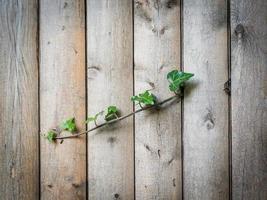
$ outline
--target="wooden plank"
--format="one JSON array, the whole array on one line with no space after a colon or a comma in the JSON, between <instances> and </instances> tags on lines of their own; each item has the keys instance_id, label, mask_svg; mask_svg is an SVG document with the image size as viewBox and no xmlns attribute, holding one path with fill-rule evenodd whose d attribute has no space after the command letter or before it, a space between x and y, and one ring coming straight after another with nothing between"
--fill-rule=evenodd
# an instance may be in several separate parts
<instances>
[{"instance_id":1,"label":"wooden plank","mask_svg":"<svg viewBox=\"0 0 267 200\"><path fill-rule=\"evenodd\" d=\"M194 81L188 87L185 92L184 107L184 174L183 178L184 184L184 199L203 199L208 200L227 199L229 198L228 133L228 96L223 90L224 84L228 78L227 49L227 8L226 1L222 0L209 0L205 1L193 0L184 1L184 11L183 15L184 21L183 25L184 29L184 70L195 73Z\"/></svg>"},{"instance_id":2,"label":"wooden plank","mask_svg":"<svg viewBox=\"0 0 267 200\"><path fill-rule=\"evenodd\" d=\"M38 6L36 0L29 0L17 1L13 0L7 1L1 0L0 3L0 93L0 171L0 199L38 199L39 191L38 148L39 150L38 133L38 61L37 52L38 47L37 32L37 14Z\"/></svg>"},{"instance_id":3,"label":"wooden plank","mask_svg":"<svg viewBox=\"0 0 267 200\"><path fill-rule=\"evenodd\" d=\"M181 103L176 103L158 111L146 112L136 115L135 126L135 156L136 178L136 199L181 199L182 195L182 181L181 174L182 170L181 157ZM180 63L180 1L158 1L154 0L144 1L139 0L135 2L134 17L134 32L135 92L137 94L147 89L152 89L155 85L155 89L151 91L157 96L160 101L172 95L169 91L166 76L168 72L176 68L179 69Z\"/></svg>"},{"instance_id":4,"label":"wooden plank","mask_svg":"<svg viewBox=\"0 0 267 200\"><path fill-rule=\"evenodd\" d=\"M72 1L70 0L53 0L49 1L40 1L40 57L41 61L40 66L40 92L41 132L47 131L49 128L53 128L64 120L69 118L75 116L79 131L86 128L84 124L86 110L85 101L85 94L86 90L85 83L86 76L85 69L85 9L83 0ZM86 140L84 136L79 138L66 140L61 144L51 144L47 141L41 138L41 199L86 199Z\"/></svg>"},{"instance_id":5,"label":"wooden plank","mask_svg":"<svg viewBox=\"0 0 267 200\"><path fill-rule=\"evenodd\" d=\"M266 188L267 182L267 167L266 162L267 154L267 2L263 0L252 1L244 0L245 1L231 0L231 55L232 61L231 65L232 73L232 183L233 187L232 192L233 199L242 199L247 200L256 199L260 200L267 199L267 192Z\"/></svg>"},{"instance_id":6,"label":"wooden plank","mask_svg":"<svg viewBox=\"0 0 267 200\"><path fill-rule=\"evenodd\" d=\"M100 111L110 105L115 105L119 107L122 115L130 112L134 109L130 98L133 93L133 60L132 45L133 41L132 34L132 0L115 0L111 1L101 0L87 0L87 24L88 30L87 34L88 42L88 67L88 114L92 115ZM120 123L92 133L88 139L88 165L89 199L134 199L134 173L133 142L133 118L129 118Z\"/></svg>"}]
</instances>

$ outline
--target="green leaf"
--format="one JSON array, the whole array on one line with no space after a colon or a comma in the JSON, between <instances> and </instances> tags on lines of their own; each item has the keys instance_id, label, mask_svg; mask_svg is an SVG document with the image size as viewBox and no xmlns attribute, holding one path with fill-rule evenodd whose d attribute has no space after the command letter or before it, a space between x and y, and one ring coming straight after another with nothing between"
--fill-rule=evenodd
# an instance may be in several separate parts
<instances>
[{"instance_id":1,"label":"green leaf","mask_svg":"<svg viewBox=\"0 0 267 200\"><path fill-rule=\"evenodd\" d=\"M185 81L189 80L190 78L194 76L194 74L181 71L175 70L172 71L167 74L167 78L170 84L169 87L170 91L175 92L175 93L179 92L182 86L184 85Z\"/></svg>"},{"instance_id":2,"label":"green leaf","mask_svg":"<svg viewBox=\"0 0 267 200\"><path fill-rule=\"evenodd\" d=\"M109 106L108 109L108 113L114 113L118 112L117 107L115 106Z\"/></svg>"},{"instance_id":3,"label":"green leaf","mask_svg":"<svg viewBox=\"0 0 267 200\"><path fill-rule=\"evenodd\" d=\"M85 122L85 123L89 123L95 121L96 121L96 120L95 116L91 116L93 117L88 117L86 121Z\"/></svg>"},{"instance_id":4,"label":"green leaf","mask_svg":"<svg viewBox=\"0 0 267 200\"><path fill-rule=\"evenodd\" d=\"M143 104L147 106L152 105L154 105L156 101L156 99L155 97L152 93L147 90L146 91L135 96L132 96L131 99L132 101L137 102L140 104Z\"/></svg>"},{"instance_id":5,"label":"green leaf","mask_svg":"<svg viewBox=\"0 0 267 200\"><path fill-rule=\"evenodd\" d=\"M65 121L61 124L61 128L64 130L66 130L70 132L72 132L76 131L77 128L75 122L75 118L73 118L75 117L71 118Z\"/></svg>"},{"instance_id":6,"label":"green leaf","mask_svg":"<svg viewBox=\"0 0 267 200\"><path fill-rule=\"evenodd\" d=\"M105 111L101 111L99 112L95 115L95 119L97 119L100 114L101 116L104 112Z\"/></svg>"},{"instance_id":7,"label":"green leaf","mask_svg":"<svg viewBox=\"0 0 267 200\"><path fill-rule=\"evenodd\" d=\"M95 125L97 120L97 119L99 115L102 115L104 111L102 111L98 113L94 116L92 116L88 117L86 121L84 122L86 123L95 122Z\"/></svg>"},{"instance_id":8,"label":"green leaf","mask_svg":"<svg viewBox=\"0 0 267 200\"><path fill-rule=\"evenodd\" d=\"M116 106L109 106L107 109L107 114L105 116L105 120L108 121L118 118L118 110Z\"/></svg>"},{"instance_id":9,"label":"green leaf","mask_svg":"<svg viewBox=\"0 0 267 200\"><path fill-rule=\"evenodd\" d=\"M49 142L53 142L55 139L57 135L57 133L51 130L49 131L48 131L45 137L47 138Z\"/></svg>"}]
</instances>

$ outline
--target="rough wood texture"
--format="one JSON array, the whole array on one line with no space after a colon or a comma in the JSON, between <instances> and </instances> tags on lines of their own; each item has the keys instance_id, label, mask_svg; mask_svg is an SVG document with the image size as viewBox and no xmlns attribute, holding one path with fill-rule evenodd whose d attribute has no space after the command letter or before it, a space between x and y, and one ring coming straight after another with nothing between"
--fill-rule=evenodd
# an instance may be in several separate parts
<instances>
[{"instance_id":1,"label":"rough wood texture","mask_svg":"<svg viewBox=\"0 0 267 200\"><path fill-rule=\"evenodd\" d=\"M157 111L149 111L136 115L135 126L135 146L136 192L136 199L181 199L182 194L181 163L181 103L175 103ZM135 92L137 94L147 89L156 88L151 91L161 100L171 95L169 91L166 76L169 71L173 69L179 69L180 65L180 2L165 0L160 1L152 0L146 1L136 0L134 10L134 32Z\"/></svg>"},{"instance_id":2,"label":"rough wood texture","mask_svg":"<svg viewBox=\"0 0 267 200\"><path fill-rule=\"evenodd\" d=\"M133 41L132 30L132 0L114 0L110 1L104 0L87 0L88 46L88 112L89 116L95 114L110 105L117 105L122 112L122 115L130 112L134 109L130 99L133 93L133 60L132 45ZM117 124L114 124L92 133L88 139L88 165L89 199L125 199L129 200L134 198L134 174L133 119L132 117Z\"/></svg>"},{"instance_id":3,"label":"rough wood texture","mask_svg":"<svg viewBox=\"0 0 267 200\"><path fill-rule=\"evenodd\" d=\"M232 63L232 151L232 183L233 187L232 192L233 199L254 200L263 200L267 199L267 192L266 188L267 184L267 4L266 0L258 0L254 1L244 0L245 1L231 0L231 43L232 49L231 53Z\"/></svg>"},{"instance_id":4,"label":"rough wood texture","mask_svg":"<svg viewBox=\"0 0 267 200\"><path fill-rule=\"evenodd\" d=\"M229 199L228 140L228 96L223 90L224 84L228 79L227 48L227 8L226 1L222 0L209 0L205 1L193 0L186 0L184 3L184 21L183 25L184 29L184 71L196 73L192 84L187 87L185 92L184 109L184 174L183 178L184 182L184 198L187 200L201 199L210 200Z\"/></svg>"},{"instance_id":5,"label":"rough wood texture","mask_svg":"<svg viewBox=\"0 0 267 200\"><path fill-rule=\"evenodd\" d=\"M85 101L85 93L86 89L85 84L86 73L85 68L85 29L84 0L79 0L75 1L69 0L51 0L49 1L41 1L40 20L40 56L41 60L40 67L40 87L41 131L43 133L49 129L54 127L66 119L75 116L79 130L85 129L84 123L86 110ZM47 140L41 139L41 199L53 199L86 199L86 141L84 136L77 139L64 140L63 144L50 144Z\"/></svg>"},{"instance_id":6,"label":"rough wood texture","mask_svg":"<svg viewBox=\"0 0 267 200\"><path fill-rule=\"evenodd\" d=\"M38 165L38 105L38 67L37 48L38 44L37 35L37 2L34 0L25 0L21 1L9 0L11 1L0 0L0 199L18 199L25 200L38 198L39 191L38 186L39 181L38 172L39 174Z\"/></svg>"}]
</instances>

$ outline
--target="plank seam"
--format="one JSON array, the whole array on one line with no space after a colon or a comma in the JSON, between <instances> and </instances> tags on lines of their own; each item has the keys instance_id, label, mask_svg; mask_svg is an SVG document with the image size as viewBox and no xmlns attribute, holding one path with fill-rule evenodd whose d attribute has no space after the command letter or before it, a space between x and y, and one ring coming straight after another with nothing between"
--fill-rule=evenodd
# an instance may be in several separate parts
<instances>
[{"instance_id":1,"label":"plank seam","mask_svg":"<svg viewBox=\"0 0 267 200\"><path fill-rule=\"evenodd\" d=\"M87 82L88 72L87 68L88 60L87 49L88 45L87 44L88 40L87 35L87 0L84 0L84 12L85 28L84 33L85 47L84 51L85 51L85 72L85 120L87 119L88 113L88 80ZM85 183L86 190L85 188L86 193L85 195L86 199L89 199L89 188L88 167L88 142L89 138L87 134L86 134L85 138L86 142L85 146L86 150L85 149L86 161L86 176L85 174L86 181L85 179L86 185ZM87 131L88 127L88 124L85 124L85 128Z\"/></svg>"},{"instance_id":2,"label":"plank seam","mask_svg":"<svg viewBox=\"0 0 267 200\"><path fill-rule=\"evenodd\" d=\"M184 98L182 95L181 100L181 185L182 183L181 194L183 200L184 198L184 143L183 139L184 125ZM184 36L183 21L183 0L180 0L180 70L184 71L182 70L184 70L183 64L184 66L183 59L183 41Z\"/></svg>"},{"instance_id":3,"label":"plank seam","mask_svg":"<svg viewBox=\"0 0 267 200\"><path fill-rule=\"evenodd\" d=\"M36 41L37 45L37 55L38 81L38 102L38 137L37 135L38 141L38 185L37 183L38 191L38 195L37 193L38 199L41 199L41 139L40 135L41 129L41 121L40 102L40 60L41 56L40 43L40 21L41 23L40 16L40 1L37 1L37 31L36 35L37 35Z\"/></svg>"},{"instance_id":4,"label":"plank seam","mask_svg":"<svg viewBox=\"0 0 267 200\"><path fill-rule=\"evenodd\" d=\"M231 101L231 95L228 95L228 155L229 161L228 159L229 165L229 169L228 167L229 173L228 171L229 181L229 200L232 200L232 115L231 108L232 110ZM227 47L228 53L227 51L228 65L228 80L231 80L231 6L230 4L231 0L227 0L227 42ZM229 86L231 92L231 83Z\"/></svg>"},{"instance_id":5,"label":"plank seam","mask_svg":"<svg viewBox=\"0 0 267 200\"><path fill-rule=\"evenodd\" d=\"M134 14L134 5L132 0L132 71L133 83L132 94L135 95L135 65L134 60L135 56L134 51L135 53L134 42L135 41L134 38L134 21L135 23L134 19L135 15ZM136 177L135 160L135 142L136 144L135 137L135 115L133 115L133 166L134 170L133 171L134 174L133 175L134 181L133 179L134 191L134 199L136 199ZM132 105L132 109L134 113L135 111L135 104L133 101Z\"/></svg>"}]
</instances>

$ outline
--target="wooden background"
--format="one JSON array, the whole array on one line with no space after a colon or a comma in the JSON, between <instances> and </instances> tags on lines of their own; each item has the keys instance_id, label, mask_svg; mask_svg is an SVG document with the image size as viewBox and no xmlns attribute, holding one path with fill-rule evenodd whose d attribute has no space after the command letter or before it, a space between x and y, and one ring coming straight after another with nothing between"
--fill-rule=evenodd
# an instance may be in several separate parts
<instances>
[{"instance_id":1,"label":"wooden background","mask_svg":"<svg viewBox=\"0 0 267 200\"><path fill-rule=\"evenodd\" d=\"M267 32L267 0L182 0L61 0L0 0L0 200L14 199L25 200L45 199L49 200L104 199L142 200L157 199L214 200L232 199L237 200L267 200ZM166 73L175 68L195 73L195 77L186 87L185 96L180 102L160 111L144 112L117 124L115 128L105 128L90 135L65 141L61 144L50 144L39 135L71 116L75 116L80 131L86 128L83 122L87 115L93 114L111 104L119 105L123 114L133 111L134 107L128 97L155 86L154 92L161 100L171 95L167 88ZM224 91L224 84L231 77L231 96Z\"/></svg>"}]
</instances>

